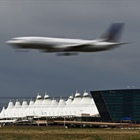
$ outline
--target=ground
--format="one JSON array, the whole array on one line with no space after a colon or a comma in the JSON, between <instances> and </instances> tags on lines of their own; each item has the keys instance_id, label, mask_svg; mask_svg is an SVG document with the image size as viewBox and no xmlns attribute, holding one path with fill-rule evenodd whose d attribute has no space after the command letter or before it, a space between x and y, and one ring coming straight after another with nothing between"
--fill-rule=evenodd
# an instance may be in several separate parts
<instances>
[{"instance_id":1,"label":"ground","mask_svg":"<svg viewBox=\"0 0 140 140\"><path fill-rule=\"evenodd\" d=\"M69 128L67 129L63 127L55 127L35 126L4 126L0 128L0 140L48 140L46 139L55 140L140 140L140 130L138 129L118 129L112 128L114 129L97 128L99 129L91 128Z\"/></svg>"}]
</instances>

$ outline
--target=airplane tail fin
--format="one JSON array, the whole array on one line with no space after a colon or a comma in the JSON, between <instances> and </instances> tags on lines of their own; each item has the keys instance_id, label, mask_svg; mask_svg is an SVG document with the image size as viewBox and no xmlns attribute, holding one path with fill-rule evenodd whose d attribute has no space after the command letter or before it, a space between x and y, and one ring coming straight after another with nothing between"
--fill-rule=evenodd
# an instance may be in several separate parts
<instances>
[{"instance_id":1,"label":"airplane tail fin","mask_svg":"<svg viewBox=\"0 0 140 140\"><path fill-rule=\"evenodd\" d=\"M101 40L107 41L110 42L115 42L119 41L121 35L124 25L124 23L113 23L105 33L101 36Z\"/></svg>"}]
</instances>

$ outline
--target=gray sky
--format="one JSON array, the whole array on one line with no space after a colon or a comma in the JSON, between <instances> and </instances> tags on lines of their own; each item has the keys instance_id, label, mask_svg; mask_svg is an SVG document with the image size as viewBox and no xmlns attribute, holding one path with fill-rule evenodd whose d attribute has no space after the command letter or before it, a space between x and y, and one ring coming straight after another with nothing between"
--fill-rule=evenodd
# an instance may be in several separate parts
<instances>
[{"instance_id":1,"label":"gray sky","mask_svg":"<svg viewBox=\"0 0 140 140\"><path fill-rule=\"evenodd\" d=\"M43 96L45 91L51 96L69 96L77 90L82 93L85 89L88 91L100 89L108 89L125 88L129 85L130 87L135 86L136 88L140 88L140 75L139 77L140 69L140 48L139 44L140 32L140 1L123 0L117 1L113 0L85 1L76 0L71 1L65 0L54 1L33 0L35 1L27 0L1 0L0 3L0 90L0 96L26 96L35 97L38 92ZM52 53L42 53L38 51L32 50L28 52L16 53L14 49L4 43L13 37L26 36L39 36L62 37L72 38L91 39L96 39L104 32L112 22L124 22L126 26L123 33L122 41L129 41L134 43L122 46L121 47L111 51L95 53L82 53L77 56L59 57Z\"/></svg>"}]
</instances>

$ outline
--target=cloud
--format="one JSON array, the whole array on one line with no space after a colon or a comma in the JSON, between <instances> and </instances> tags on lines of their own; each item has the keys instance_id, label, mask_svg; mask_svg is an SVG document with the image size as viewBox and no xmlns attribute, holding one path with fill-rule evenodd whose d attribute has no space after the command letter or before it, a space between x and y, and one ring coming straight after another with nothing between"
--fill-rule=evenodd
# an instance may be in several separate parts
<instances>
[{"instance_id":1,"label":"cloud","mask_svg":"<svg viewBox=\"0 0 140 140\"><path fill-rule=\"evenodd\" d=\"M140 68L139 63L140 56L139 39L139 23L140 25L139 15L140 11L139 6L139 2L125 1L106 1L88 1L84 2L74 1L58 1L60 2L52 1L0 1L0 22L1 20L0 29L1 38L0 45L0 70L1 79L0 77L1 92L0 96L8 95L13 96L36 96L36 92L41 92L43 96L45 90L49 92L51 96L68 96L76 90L82 92L86 89L89 91L95 89L120 88L124 88L128 85L133 85L139 88L139 72ZM78 56L62 57L58 57L54 54L42 53L32 50L28 53L15 53L15 50L5 44L6 41L13 37L33 35L40 36L68 37L73 38L93 39L99 37L107 28L112 22L125 22L126 26L122 37L122 41L132 41L132 44L123 46L112 51L96 53L82 53Z\"/></svg>"}]
</instances>

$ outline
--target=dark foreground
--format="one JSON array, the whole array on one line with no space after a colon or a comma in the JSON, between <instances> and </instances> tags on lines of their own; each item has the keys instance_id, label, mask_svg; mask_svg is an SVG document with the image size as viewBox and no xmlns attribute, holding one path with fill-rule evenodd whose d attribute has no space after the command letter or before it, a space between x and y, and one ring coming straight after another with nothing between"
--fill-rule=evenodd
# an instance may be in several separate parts
<instances>
[{"instance_id":1,"label":"dark foreground","mask_svg":"<svg viewBox=\"0 0 140 140\"><path fill-rule=\"evenodd\" d=\"M48 140L46 139L51 140L140 140L140 130L132 129L131 130L127 129L105 129L97 128L99 129L91 128L71 128L67 129L62 127L53 128L51 127L33 126L5 126L0 128L0 140Z\"/></svg>"}]
</instances>

